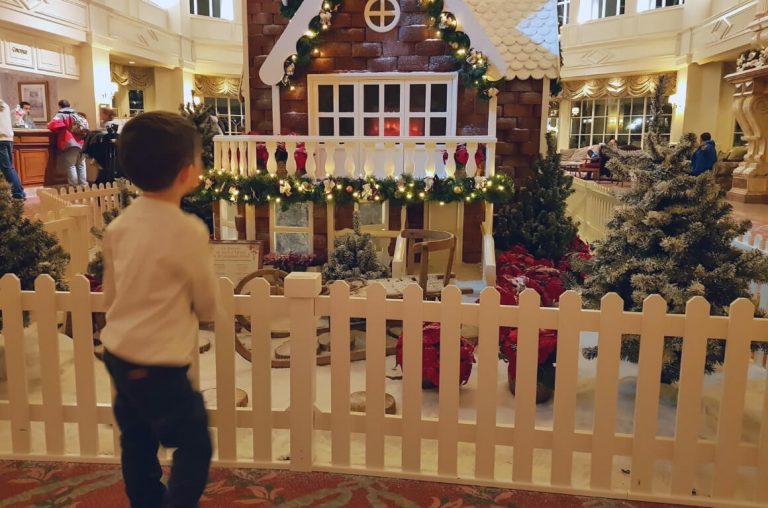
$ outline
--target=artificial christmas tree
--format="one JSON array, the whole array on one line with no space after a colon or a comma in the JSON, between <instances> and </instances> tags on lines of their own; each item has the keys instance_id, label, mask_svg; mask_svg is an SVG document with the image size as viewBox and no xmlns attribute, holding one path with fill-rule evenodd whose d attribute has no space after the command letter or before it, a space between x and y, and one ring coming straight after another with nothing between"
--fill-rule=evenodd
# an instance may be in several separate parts
<instances>
[{"instance_id":1,"label":"artificial christmas tree","mask_svg":"<svg viewBox=\"0 0 768 508\"><path fill-rule=\"evenodd\" d=\"M180 114L194 123L202 139L202 159L204 168L209 171L214 165L214 143L213 139L218 133L215 123L212 119L212 111L210 107L203 104L194 105L189 103L180 107ZM207 224L210 233L213 233L213 213L210 200L198 192L183 197L181 206L184 211L198 216Z\"/></svg>"},{"instance_id":2,"label":"artificial christmas tree","mask_svg":"<svg viewBox=\"0 0 768 508\"><path fill-rule=\"evenodd\" d=\"M22 200L12 199L8 183L0 178L0 277L8 273L15 274L20 280L22 290L33 290L35 278L42 274L48 274L56 281L57 289L67 289L62 277L70 257L58 243L56 237L47 232L40 221L27 218L23 213L24 206ZM3 322L0 316L0 327Z\"/></svg>"},{"instance_id":3,"label":"artificial christmas tree","mask_svg":"<svg viewBox=\"0 0 768 508\"><path fill-rule=\"evenodd\" d=\"M768 282L768 262L759 251L741 251L732 245L733 240L750 229L750 221L736 222L731 215L732 206L725 201L711 171L691 177L689 160L696 138L692 133L684 135L677 146L670 148L660 143L657 129L665 82L661 81L651 102L652 117L644 151L627 152L610 151L609 168L613 174L632 178L632 188L621 196L621 205L608 225L608 235L597 247L594 258L580 267L588 273L582 292L586 305L597 308L605 293L614 292L623 298L625 310L640 311L646 296L658 293L666 300L669 312L683 314L688 299L702 295L710 302L713 315L725 315L734 298L750 297L749 285L751 281ZM676 382L680 374L682 338L669 336L665 341L661 380L666 383ZM725 344L720 340L709 340L705 370L709 373L724 360ZM636 363L639 358L639 335L625 335L622 339L621 358ZM597 354L596 347L583 351L589 359Z\"/></svg>"},{"instance_id":4,"label":"artificial christmas tree","mask_svg":"<svg viewBox=\"0 0 768 508\"><path fill-rule=\"evenodd\" d=\"M333 253L329 257L329 261L323 267L322 273L324 281L343 280L352 278L375 279L389 277L389 270L378 261L376 252L370 235L361 233L359 212L353 212L353 233L335 240Z\"/></svg>"},{"instance_id":5,"label":"artificial christmas tree","mask_svg":"<svg viewBox=\"0 0 768 508\"><path fill-rule=\"evenodd\" d=\"M534 176L523 186L518 187L515 197L510 204L502 205L495 216L494 237L497 249L507 250L514 245L521 245L536 258L559 260L565 255L571 242L576 238L578 227L566 213L566 199L572 192L572 177L564 173L560 166L560 157L555 148L553 137L547 136L548 150L546 157L537 160Z\"/></svg>"}]
</instances>

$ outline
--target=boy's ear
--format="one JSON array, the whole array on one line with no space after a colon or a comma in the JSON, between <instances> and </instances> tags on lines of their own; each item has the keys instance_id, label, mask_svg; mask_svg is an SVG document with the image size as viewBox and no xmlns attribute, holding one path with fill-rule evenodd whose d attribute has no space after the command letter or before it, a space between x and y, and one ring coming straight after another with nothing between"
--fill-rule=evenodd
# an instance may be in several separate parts
<instances>
[{"instance_id":1,"label":"boy's ear","mask_svg":"<svg viewBox=\"0 0 768 508\"><path fill-rule=\"evenodd\" d=\"M181 168L181 169L177 175L177 181L182 182L187 180L191 171L193 168L194 164L190 164Z\"/></svg>"}]
</instances>

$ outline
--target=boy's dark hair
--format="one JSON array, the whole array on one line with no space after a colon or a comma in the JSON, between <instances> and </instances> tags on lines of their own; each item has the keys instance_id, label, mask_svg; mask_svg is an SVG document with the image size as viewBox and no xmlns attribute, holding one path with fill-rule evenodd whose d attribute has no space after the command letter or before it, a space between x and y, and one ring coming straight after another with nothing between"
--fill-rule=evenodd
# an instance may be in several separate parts
<instances>
[{"instance_id":1,"label":"boy's dark hair","mask_svg":"<svg viewBox=\"0 0 768 508\"><path fill-rule=\"evenodd\" d=\"M58 101L58 107L61 109L70 107L70 103L68 100L64 99Z\"/></svg>"},{"instance_id":2,"label":"boy's dark hair","mask_svg":"<svg viewBox=\"0 0 768 508\"><path fill-rule=\"evenodd\" d=\"M29 102L25 101L21 101L19 104L20 107L22 108L26 106L30 106L31 108L31 104Z\"/></svg>"},{"instance_id":3,"label":"boy's dark hair","mask_svg":"<svg viewBox=\"0 0 768 508\"><path fill-rule=\"evenodd\" d=\"M703 132L700 137L704 141L708 141L712 139L712 137L710 133L708 132Z\"/></svg>"},{"instance_id":4,"label":"boy's dark hair","mask_svg":"<svg viewBox=\"0 0 768 508\"><path fill-rule=\"evenodd\" d=\"M128 121L123 128L119 137L118 151L120 167L137 187L145 191L160 191L170 187L182 168L193 163L202 143L199 132L192 123L177 113L154 111L141 114Z\"/></svg>"}]
</instances>

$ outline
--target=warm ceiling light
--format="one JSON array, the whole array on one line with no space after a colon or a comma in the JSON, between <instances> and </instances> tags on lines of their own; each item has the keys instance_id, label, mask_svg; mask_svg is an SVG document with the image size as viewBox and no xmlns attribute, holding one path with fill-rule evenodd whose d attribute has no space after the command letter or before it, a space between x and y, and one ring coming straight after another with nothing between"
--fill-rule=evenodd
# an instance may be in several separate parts
<instances>
[{"instance_id":1,"label":"warm ceiling light","mask_svg":"<svg viewBox=\"0 0 768 508\"><path fill-rule=\"evenodd\" d=\"M128 64L133 65L137 62L134 61L128 61Z\"/></svg>"}]
</instances>

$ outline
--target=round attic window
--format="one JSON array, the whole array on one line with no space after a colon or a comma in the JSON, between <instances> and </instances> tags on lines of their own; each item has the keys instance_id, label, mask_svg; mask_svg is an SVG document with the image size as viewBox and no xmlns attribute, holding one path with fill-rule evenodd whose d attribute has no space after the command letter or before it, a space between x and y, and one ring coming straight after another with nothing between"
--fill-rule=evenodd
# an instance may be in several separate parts
<instances>
[{"instance_id":1,"label":"round attic window","mask_svg":"<svg viewBox=\"0 0 768 508\"><path fill-rule=\"evenodd\" d=\"M399 2L396 0L368 0L364 12L364 16L368 27L377 32L386 32L391 30L398 24L401 13Z\"/></svg>"}]
</instances>

